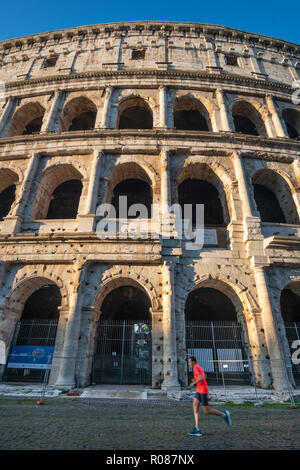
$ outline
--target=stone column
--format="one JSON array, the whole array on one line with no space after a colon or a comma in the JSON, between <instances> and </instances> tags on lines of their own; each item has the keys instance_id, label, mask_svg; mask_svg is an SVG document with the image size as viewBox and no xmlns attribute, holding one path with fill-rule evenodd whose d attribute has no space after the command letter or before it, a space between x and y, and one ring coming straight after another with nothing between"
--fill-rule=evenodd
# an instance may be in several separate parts
<instances>
[{"instance_id":1,"label":"stone column","mask_svg":"<svg viewBox=\"0 0 300 470\"><path fill-rule=\"evenodd\" d=\"M284 130L282 123L278 115L275 105L273 97L267 93L266 97L266 101L268 106L269 111L271 114L274 126L276 131L277 137L288 137L288 136Z\"/></svg>"},{"instance_id":2,"label":"stone column","mask_svg":"<svg viewBox=\"0 0 300 470\"><path fill-rule=\"evenodd\" d=\"M0 120L0 137L5 137L6 134L9 126L10 125L10 121L13 115L13 113L17 104L17 99L12 97L9 97L6 103L2 114Z\"/></svg>"},{"instance_id":3,"label":"stone column","mask_svg":"<svg viewBox=\"0 0 300 470\"><path fill-rule=\"evenodd\" d=\"M225 131L229 132L233 132L233 131L230 126L228 116L227 110L224 99L224 93L222 89L217 89L216 91L216 95L218 104L220 111L221 120L222 124L222 130Z\"/></svg>"},{"instance_id":4,"label":"stone column","mask_svg":"<svg viewBox=\"0 0 300 470\"><path fill-rule=\"evenodd\" d=\"M57 132L59 129L59 125L61 114L65 99L66 95L64 91L60 90L56 90L52 98L49 111L47 113L44 117L43 122L41 129L41 132Z\"/></svg>"},{"instance_id":5,"label":"stone column","mask_svg":"<svg viewBox=\"0 0 300 470\"><path fill-rule=\"evenodd\" d=\"M163 296L162 298L163 310L163 363L164 379L161 388L168 391L175 390L180 390L180 386L178 381L177 360L176 335L175 309L174 294L174 263L164 261L162 268L162 272Z\"/></svg>"},{"instance_id":6,"label":"stone column","mask_svg":"<svg viewBox=\"0 0 300 470\"><path fill-rule=\"evenodd\" d=\"M33 181L35 177L39 162L39 153L32 153L29 162L25 176L18 193L20 199L16 203L11 215L5 217L2 230L3 233L8 233L13 234L17 233L20 229L22 221L22 216L27 202L29 198L30 193Z\"/></svg>"},{"instance_id":7,"label":"stone column","mask_svg":"<svg viewBox=\"0 0 300 470\"><path fill-rule=\"evenodd\" d=\"M267 285L265 272L263 266L254 266L253 268L259 302L262 312L262 321L264 329L264 333L269 354L273 380L273 385L275 389L288 391L289 387L289 383L286 366L284 361L284 357L281 350L280 339L276 327L276 320L273 314L270 300Z\"/></svg>"},{"instance_id":8,"label":"stone column","mask_svg":"<svg viewBox=\"0 0 300 470\"><path fill-rule=\"evenodd\" d=\"M60 368L57 380L55 384L56 388L74 388L76 384L75 377L75 371L79 339L81 319L81 312L83 297L83 293L87 269L87 264L82 264L82 262L78 261L75 266L75 272L73 280L73 291L70 297L69 314L66 328Z\"/></svg>"},{"instance_id":9,"label":"stone column","mask_svg":"<svg viewBox=\"0 0 300 470\"><path fill-rule=\"evenodd\" d=\"M206 67L209 71L214 72L221 72L222 68L218 65L218 57L215 51L214 47L214 43L206 38L204 38L206 46L206 48L208 64Z\"/></svg>"},{"instance_id":10,"label":"stone column","mask_svg":"<svg viewBox=\"0 0 300 470\"><path fill-rule=\"evenodd\" d=\"M243 214L244 218L247 217L251 217L253 216L249 197L247 186L246 184L244 171L240 155L238 153L234 153L233 156L233 160L234 168L239 187L239 192L241 197L243 209Z\"/></svg>"},{"instance_id":11,"label":"stone column","mask_svg":"<svg viewBox=\"0 0 300 470\"><path fill-rule=\"evenodd\" d=\"M293 163L294 173L295 173L298 184L298 185L295 189L294 194L293 192L293 197L298 213L299 219L300 217L300 161L297 159L295 159Z\"/></svg>"},{"instance_id":12,"label":"stone column","mask_svg":"<svg viewBox=\"0 0 300 470\"><path fill-rule=\"evenodd\" d=\"M102 152L95 149L93 157L89 180L88 192L86 200L84 214L78 215L79 223L79 232L89 232L93 231L93 226L95 218L96 208L96 203L98 191L100 176L100 172L102 157Z\"/></svg>"},{"instance_id":13,"label":"stone column","mask_svg":"<svg viewBox=\"0 0 300 470\"><path fill-rule=\"evenodd\" d=\"M162 150L160 159L161 165L160 173L161 175L161 203L160 207L161 223L161 234L166 236L166 238L169 238L171 229L170 226L171 221L170 220L170 214L169 210L171 203L171 192L169 175L168 168L168 162L169 152L165 150Z\"/></svg>"},{"instance_id":14,"label":"stone column","mask_svg":"<svg viewBox=\"0 0 300 470\"><path fill-rule=\"evenodd\" d=\"M110 123L109 123L111 104L111 98L115 87L109 86L106 89L105 93L104 102L102 110L102 115L97 116L95 127L98 128L98 127L105 128L110 128Z\"/></svg>"},{"instance_id":15,"label":"stone column","mask_svg":"<svg viewBox=\"0 0 300 470\"><path fill-rule=\"evenodd\" d=\"M159 94L160 114L160 119L159 126L162 128L168 128L167 115L167 87L165 86L160 86L159 89Z\"/></svg>"}]
</instances>

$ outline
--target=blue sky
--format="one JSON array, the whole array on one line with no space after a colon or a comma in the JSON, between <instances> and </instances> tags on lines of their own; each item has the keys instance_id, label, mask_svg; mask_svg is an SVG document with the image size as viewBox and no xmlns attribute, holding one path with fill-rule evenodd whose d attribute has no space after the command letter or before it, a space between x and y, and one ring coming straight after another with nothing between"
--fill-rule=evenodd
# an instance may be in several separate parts
<instances>
[{"instance_id":1,"label":"blue sky","mask_svg":"<svg viewBox=\"0 0 300 470\"><path fill-rule=\"evenodd\" d=\"M83 25L121 21L148 20L179 21L188 21L223 25L251 32L258 33L283 39L300 44L300 28L299 24L300 10L300 2L293 0L287 3L276 1L262 1L254 0L250 2L241 1L230 1L208 0L204 2L187 0L152 0L148 2L128 0L83 0L59 0L45 1L29 0L25 1L15 0L2 2L0 21L0 41L20 36Z\"/></svg>"}]
</instances>

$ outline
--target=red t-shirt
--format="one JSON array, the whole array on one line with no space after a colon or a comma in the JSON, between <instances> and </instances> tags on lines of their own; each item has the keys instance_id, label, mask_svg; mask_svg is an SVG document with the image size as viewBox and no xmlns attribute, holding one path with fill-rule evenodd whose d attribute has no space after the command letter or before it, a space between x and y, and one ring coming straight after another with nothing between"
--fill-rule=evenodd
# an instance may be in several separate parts
<instances>
[{"instance_id":1,"label":"red t-shirt","mask_svg":"<svg viewBox=\"0 0 300 470\"><path fill-rule=\"evenodd\" d=\"M197 384L197 393L203 394L207 394L208 392L208 386L206 381L204 372L202 368L198 365L196 364L193 369L194 377L195 380L198 380L200 374L203 376L204 380L198 383Z\"/></svg>"}]
</instances>

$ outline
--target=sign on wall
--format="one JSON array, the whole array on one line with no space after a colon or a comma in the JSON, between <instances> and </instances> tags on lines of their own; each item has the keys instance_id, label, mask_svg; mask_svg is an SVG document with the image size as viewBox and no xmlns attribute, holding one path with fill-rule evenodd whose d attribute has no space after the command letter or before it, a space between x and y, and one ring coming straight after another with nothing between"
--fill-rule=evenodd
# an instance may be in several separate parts
<instances>
[{"instance_id":1,"label":"sign on wall","mask_svg":"<svg viewBox=\"0 0 300 470\"><path fill-rule=\"evenodd\" d=\"M51 369L51 366L53 357L54 347L52 346L14 346L9 356L9 360L7 366L8 368L41 369Z\"/></svg>"}]
</instances>

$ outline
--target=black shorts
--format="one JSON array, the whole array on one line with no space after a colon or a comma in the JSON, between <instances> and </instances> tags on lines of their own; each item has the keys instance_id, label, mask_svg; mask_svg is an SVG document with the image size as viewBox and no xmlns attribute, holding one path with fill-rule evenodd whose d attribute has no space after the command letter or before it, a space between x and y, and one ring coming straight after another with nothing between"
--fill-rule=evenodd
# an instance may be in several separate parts
<instances>
[{"instance_id":1,"label":"black shorts","mask_svg":"<svg viewBox=\"0 0 300 470\"><path fill-rule=\"evenodd\" d=\"M199 403L203 406L208 406L208 394L205 394L196 392L194 398L195 398L201 402Z\"/></svg>"}]
</instances>

